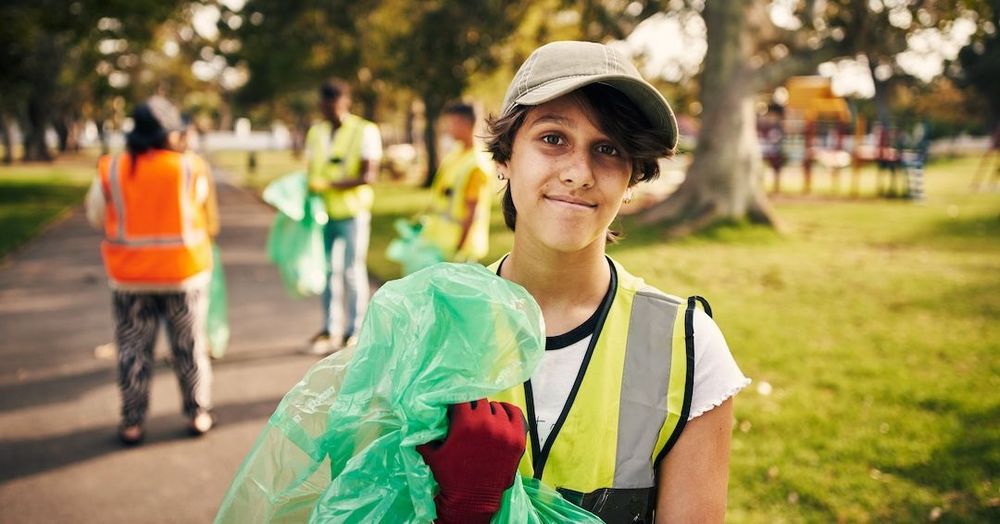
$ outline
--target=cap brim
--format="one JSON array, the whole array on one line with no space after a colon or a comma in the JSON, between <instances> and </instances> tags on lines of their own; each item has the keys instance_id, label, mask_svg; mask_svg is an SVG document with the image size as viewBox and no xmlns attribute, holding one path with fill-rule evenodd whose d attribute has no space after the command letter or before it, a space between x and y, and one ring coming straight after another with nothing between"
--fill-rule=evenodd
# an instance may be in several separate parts
<instances>
[{"instance_id":1,"label":"cap brim","mask_svg":"<svg viewBox=\"0 0 1000 524\"><path fill-rule=\"evenodd\" d=\"M514 100L512 104L531 106L543 104L587 85L598 83L606 84L620 91L631 100L646 117L654 128L667 130L669 134L669 146L672 150L677 145L678 131L675 116L667 101L657 90L647 83L629 76L618 74L608 74L606 75L590 75L556 80L536 87Z\"/></svg>"}]
</instances>

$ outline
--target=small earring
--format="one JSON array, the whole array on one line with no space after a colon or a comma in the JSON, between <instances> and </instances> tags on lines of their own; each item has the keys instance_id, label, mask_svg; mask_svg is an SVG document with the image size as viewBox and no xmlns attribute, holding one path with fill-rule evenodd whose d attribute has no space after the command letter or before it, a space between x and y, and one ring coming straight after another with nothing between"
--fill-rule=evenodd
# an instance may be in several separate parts
<instances>
[{"instance_id":1,"label":"small earring","mask_svg":"<svg viewBox=\"0 0 1000 524\"><path fill-rule=\"evenodd\" d=\"M505 180L506 177L500 171L499 173L498 171L497 176L498 181L502 181Z\"/></svg>"},{"instance_id":2,"label":"small earring","mask_svg":"<svg viewBox=\"0 0 1000 524\"><path fill-rule=\"evenodd\" d=\"M633 194L631 190L627 191L623 199L624 204L628 204L632 201L633 197Z\"/></svg>"}]
</instances>

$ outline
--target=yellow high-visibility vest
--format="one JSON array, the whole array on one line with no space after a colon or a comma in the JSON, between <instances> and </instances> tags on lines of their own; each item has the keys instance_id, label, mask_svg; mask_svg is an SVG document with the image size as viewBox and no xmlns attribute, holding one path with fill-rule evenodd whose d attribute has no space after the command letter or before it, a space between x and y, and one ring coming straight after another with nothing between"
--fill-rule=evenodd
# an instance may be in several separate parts
<instances>
[{"instance_id":1,"label":"yellow high-visibility vest","mask_svg":"<svg viewBox=\"0 0 1000 524\"><path fill-rule=\"evenodd\" d=\"M330 188L329 183L353 179L361 176L361 147L365 127L376 125L355 115L348 115L337 130L331 144L332 126L329 121L319 122L311 127L306 138L306 145L310 152L308 171L309 185L322 196L331 219L340 219L351 218L371 209L374 197L373 191L370 185L366 184L347 189Z\"/></svg>"},{"instance_id":2,"label":"yellow high-visibility vest","mask_svg":"<svg viewBox=\"0 0 1000 524\"><path fill-rule=\"evenodd\" d=\"M564 408L544 446L540 446L535 423L531 382L510 389L490 398L517 404L529 420L529 444L518 468L522 476L533 477L558 490L569 500L600 516L628 522L650 522L656 501L655 480L657 467L681 434L689 415L694 372L693 314L700 297L692 297L685 301L657 290L612 261L612 291L597 314L597 325L578 375ZM496 272L499 262L490 267Z\"/></svg>"},{"instance_id":3,"label":"yellow high-visibility vest","mask_svg":"<svg viewBox=\"0 0 1000 524\"><path fill-rule=\"evenodd\" d=\"M466 200L470 180L477 170L486 173L478 152L475 148L456 148L443 158L432 187L432 201L430 214L423 217L422 237L439 248L447 260L458 261L476 261L487 255L489 238L490 188L488 181L480 187L470 229L462 245L458 245L462 231L462 225L467 218L469 211Z\"/></svg>"}]
</instances>

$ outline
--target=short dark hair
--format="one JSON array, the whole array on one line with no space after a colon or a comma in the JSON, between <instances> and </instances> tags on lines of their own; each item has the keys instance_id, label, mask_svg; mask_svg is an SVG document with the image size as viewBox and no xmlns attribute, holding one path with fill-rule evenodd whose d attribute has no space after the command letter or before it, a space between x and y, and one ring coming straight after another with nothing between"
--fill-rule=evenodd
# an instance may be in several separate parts
<instances>
[{"instance_id":1,"label":"short dark hair","mask_svg":"<svg viewBox=\"0 0 1000 524\"><path fill-rule=\"evenodd\" d=\"M320 88L320 93L321 99L328 102L332 102L338 100L341 96L350 95L351 91L350 85L345 81L339 78L331 78L322 84Z\"/></svg>"},{"instance_id":2,"label":"short dark hair","mask_svg":"<svg viewBox=\"0 0 1000 524\"><path fill-rule=\"evenodd\" d=\"M452 103L445 106L442 111L442 115L452 115L464 118L471 124L475 125L476 119L476 112L473 106L465 103L457 102L456 103Z\"/></svg>"},{"instance_id":3,"label":"short dark hair","mask_svg":"<svg viewBox=\"0 0 1000 524\"><path fill-rule=\"evenodd\" d=\"M606 84L596 83L587 85L570 94L578 94L584 103L593 110L597 118L598 127L609 136L614 143L620 146L632 165L629 187L641 182L653 181L659 174L658 159L673 157L674 149L669 146L671 130L653 128L647 119L633 102L621 92ZM506 162L510 160L515 137L524 123L527 114L534 106L517 105L501 117L488 117L487 124L486 145L495 162ZM508 185L504 192L501 203L505 223L512 232L516 224L516 212ZM608 241L615 241L620 234L609 230Z\"/></svg>"}]
</instances>

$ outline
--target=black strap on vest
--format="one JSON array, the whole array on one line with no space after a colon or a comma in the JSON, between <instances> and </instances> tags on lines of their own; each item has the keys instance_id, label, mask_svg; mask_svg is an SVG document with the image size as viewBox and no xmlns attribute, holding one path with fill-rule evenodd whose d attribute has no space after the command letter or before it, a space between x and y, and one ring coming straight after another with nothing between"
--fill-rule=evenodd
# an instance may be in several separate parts
<instances>
[{"instance_id":1,"label":"black strap on vest","mask_svg":"<svg viewBox=\"0 0 1000 524\"><path fill-rule=\"evenodd\" d=\"M586 494L562 488L557 490L565 499L592 513L605 522L615 524L652 524L654 515L656 490L651 487L647 488L624 489L604 488Z\"/></svg>"},{"instance_id":2,"label":"black strap on vest","mask_svg":"<svg viewBox=\"0 0 1000 524\"><path fill-rule=\"evenodd\" d=\"M696 299L699 303L700 302L705 312L710 318L713 317L712 310L710 305L706 299L700 296L694 296L689 298Z\"/></svg>"}]
</instances>

